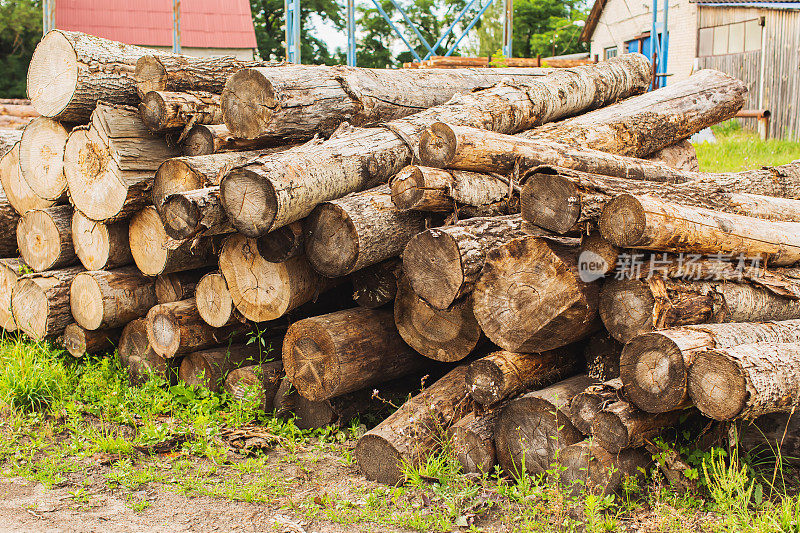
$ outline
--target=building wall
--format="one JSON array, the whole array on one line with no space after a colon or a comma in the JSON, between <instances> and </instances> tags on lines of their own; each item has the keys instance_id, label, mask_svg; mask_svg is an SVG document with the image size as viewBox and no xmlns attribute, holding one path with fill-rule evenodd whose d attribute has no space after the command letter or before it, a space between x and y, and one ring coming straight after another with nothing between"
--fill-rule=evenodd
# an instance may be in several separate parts
<instances>
[{"instance_id":1,"label":"building wall","mask_svg":"<svg viewBox=\"0 0 800 533\"><path fill-rule=\"evenodd\" d=\"M254 60L254 50L250 49L234 48L202 48L182 47L181 54L197 57L224 56L232 56L238 59L245 60ZM172 47L145 46L145 48L150 48L170 52L172 51Z\"/></svg>"}]
</instances>

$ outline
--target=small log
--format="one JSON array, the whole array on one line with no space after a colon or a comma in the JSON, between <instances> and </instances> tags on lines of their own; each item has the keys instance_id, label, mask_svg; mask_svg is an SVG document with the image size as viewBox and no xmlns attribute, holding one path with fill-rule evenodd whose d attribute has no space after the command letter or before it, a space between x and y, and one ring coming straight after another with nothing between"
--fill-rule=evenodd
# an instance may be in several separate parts
<instances>
[{"instance_id":1,"label":"small log","mask_svg":"<svg viewBox=\"0 0 800 533\"><path fill-rule=\"evenodd\" d=\"M66 193L67 185L63 166L64 150L68 135L68 130L58 121L43 116L34 118L24 129L20 143L20 169L23 178L37 196L50 201L58 201L63 199Z\"/></svg>"},{"instance_id":2,"label":"small log","mask_svg":"<svg viewBox=\"0 0 800 533\"><path fill-rule=\"evenodd\" d=\"M30 272L30 268L24 263L21 258L8 258L6 259L0 259L0 326L7 332L12 332L18 329L12 313L12 292L20 276Z\"/></svg>"},{"instance_id":3,"label":"small log","mask_svg":"<svg viewBox=\"0 0 800 533\"><path fill-rule=\"evenodd\" d=\"M197 270L185 271L168 274L162 274L157 277L155 281L155 292L158 304L173 302L187 299L194 298L196 293L196 288L200 280L209 270L207 269L199 269Z\"/></svg>"},{"instance_id":4,"label":"small log","mask_svg":"<svg viewBox=\"0 0 800 533\"><path fill-rule=\"evenodd\" d=\"M502 409L495 426L495 440L498 462L506 473L516 476L541 474L554 467L557 454L566 447L581 441L585 438L574 426L570 420L571 414L570 403L573 397L596 382L585 375L577 375L540 390L530 392L511 401Z\"/></svg>"},{"instance_id":5,"label":"small log","mask_svg":"<svg viewBox=\"0 0 800 533\"><path fill-rule=\"evenodd\" d=\"M262 257L267 261L273 263L281 263L304 253L304 247L305 245L303 223L302 221L297 221L270 232L258 238L258 250Z\"/></svg>"},{"instance_id":6,"label":"small log","mask_svg":"<svg viewBox=\"0 0 800 533\"><path fill-rule=\"evenodd\" d=\"M195 288L195 298L198 311L202 319L208 324L214 327L222 327L226 324L230 323L234 317L235 307L234 309L233 301L224 277L221 273L215 271L205 274L198 282Z\"/></svg>"},{"instance_id":7,"label":"small log","mask_svg":"<svg viewBox=\"0 0 800 533\"><path fill-rule=\"evenodd\" d=\"M37 341L49 336L60 335L69 323L73 322L72 316L70 312L70 299L69 294L71 282L84 268L74 266L63 269L33 274L27 274L20 277L12 291L11 309L18 329Z\"/></svg>"},{"instance_id":8,"label":"small log","mask_svg":"<svg viewBox=\"0 0 800 533\"><path fill-rule=\"evenodd\" d=\"M87 270L108 270L127 265L133 262L129 240L128 222L124 221L107 224L90 220L76 209L73 214L71 227L72 239L77 257Z\"/></svg>"},{"instance_id":9,"label":"small log","mask_svg":"<svg viewBox=\"0 0 800 533\"><path fill-rule=\"evenodd\" d=\"M587 340L584 352L584 358L586 362L587 372L590 377L604 381L619 378L620 374L620 358L623 346L622 344L611 336L605 330L596 333Z\"/></svg>"},{"instance_id":10,"label":"small log","mask_svg":"<svg viewBox=\"0 0 800 533\"><path fill-rule=\"evenodd\" d=\"M279 387L283 379L284 374L282 361L278 360L260 364L244 366L232 370L226 375L224 387L226 392L233 398L241 402L255 402L264 413L271 413L275 407L274 400Z\"/></svg>"},{"instance_id":11,"label":"small log","mask_svg":"<svg viewBox=\"0 0 800 533\"><path fill-rule=\"evenodd\" d=\"M415 165L409 165L400 171L391 181L392 202L400 211L413 210L433 212L452 212L457 206L462 205L477 207L490 205L503 200L509 196L509 181L500 176L462 171L451 171Z\"/></svg>"},{"instance_id":12,"label":"small log","mask_svg":"<svg viewBox=\"0 0 800 533\"><path fill-rule=\"evenodd\" d=\"M398 279L401 274L402 266L400 258L392 258L361 269L351 274L350 278L353 288L353 299L359 306L372 309L381 307L395 300L398 288Z\"/></svg>"},{"instance_id":13,"label":"small log","mask_svg":"<svg viewBox=\"0 0 800 533\"><path fill-rule=\"evenodd\" d=\"M73 213L73 208L68 205L62 205L40 210L32 210L27 212L20 218L16 231L17 243L20 254L25 262L34 270L38 272L50 270L71 265L78 261L73 243L71 225Z\"/></svg>"},{"instance_id":14,"label":"small log","mask_svg":"<svg viewBox=\"0 0 800 533\"><path fill-rule=\"evenodd\" d=\"M625 449L640 447L648 440L658 435L667 428L677 426L688 413L681 410L671 411L656 414L648 413L625 401L618 401L605 407L595 415L592 424L592 436L597 443L611 453L616 454Z\"/></svg>"},{"instance_id":15,"label":"small log","mask_svg":"<svg viewBox=\"0 0 800 533\"><path fill-rule=\"evenodd\" d=\"M498 351L476 360L469 365L466 377L466 385L473 399L484 406L492 406L527 389L540 388L553 382L565 379L579 371L582 366L575 349L566 347L541 353L515 353L504 351Z\"/></svg>"},{"instance_id":16,"label":"small log","mask_svg":"<svg viewBox=\"0 0 800 533\"><path fill-rule=\"evenodd\" d=\"M601 446L588 440L584 440L566 447L560 451L558 462L565 469L560 474L560 482L576 496L584 492L592 494L609 495L619 490L626 478L646 478L647 470L652 463L652 456L643 448L632 448L623 450L617 454L611 453Z\"/></svg>"},{"instance_id":17,"label":"small log","mask_svg":"<svg viewBox=\"0 0 800 533\"><path fill-rule=\"evenodd\" d=\"M143 96L138 108L143 122L152 132L160 132L171 129L182 128L191 122L198 124L222 124L222 116L219 95L201 91L181 92L151 91Z\"/></svg>"},{"instance_id":18,"label":"small log","mask_svg":"<svg viewBox=\"0 0 800 533\"><path fill-rule=\"evenodd\" d=\"M266 64L262 62L246 61L229 56L196 57L183 55L163 54L155 54L150 50L151 54L144 55L137 59L133 76L138 93L141 97L151 91L206 91L218 94L222 91L228 78L240 69Z\"/></svg>"},{"instance_id":19,"label":"small log","mask_svg":"<svg viewBox=\"0 0 800 533\"><path fill-rule=\"evenodd\" d=\"M129 266L109 271L91 271L78 274L72 283L70 291L70 304L75 321L84 328L94 330L120 327L134 319L144 316L157 302L153 279L146 277L133 266Z\"/></svg>"},{"instance_id":20,"label":"small log","mask_svg":"<svg viewBox=\"0 0 800 533\"><path fill-rule=\"evenodd\" d=\"M75 357L81 357L85 354L89 354L113 351L120 337L121 329L88 330L83 328L76 323L72 323L66 326L62 338L62 343L69 353Z\"/></svg>"},{"instance_id":21,"label":"small log","mask_svg":"<svg viewBox=\"0 0 800 533\"><path fill-rule=\"evenodd\" d=\"M170 194L165 199L161 209L161 214L167 236L178 240L191 238L197 235L207 236L234 232L233 228L227 218L219 201L219 186L213 186L207 188Z\"/></svg>"},{"instance_id":22,"label":"small log","mask_svg":"<svg viewBox=\"0 0 800 533\"><path fill-rule=\"evenodd\" d=\"M459 366L418 394L407 401L395 412L359 439L356 446L355 453L360 471L369 479L388 484L397 484L403 480L403 464L413 465L419 464L439 448L441 430L458 421L470 411L471 403L464 382L466 366Z\"/></svg>"},{"instance_id":23,"label":"small log","mask_svg":"<svg viewBox=\"0 0 800 533\"><path fill-rule=\"evenodd\" d=\"M671 167L679 170L698 171L700 170L695 148L687 138L683 140L668 146L645 157L645 159L656 162L661 162Z\"/></svg>"},{"instance_id":24,"label":"small log","mask_svg":"<svg viewBox=\"0 0 800 533\"><path fill-rule=\"evenodd\" d=\"M585 272L584 277L591 272L594 279L599 279L609 273L614 271L617 266L618 258L621 250L603 238L599 231L595 230L591 230L588 234L583 236L581 242L581 248L580 261L589 268L581 269Z\"/></svg>"},{"instance_id":25,"label":"small log","mask_svg":"<svg viewBox=\"0 0 800 533\"><path fill-rule=\"evenodd\" d=\"M56 202L43 199L36 195L27 183L22 176L20 168L19 159L20 154L19 147L19 142L0 158L0 181L7 200L18 214L23 214L28 211L34 209L45 209L54 205Z\"/></svg>"},{"instance_id":26,"label":"small log","mask_svg":"<svg viewBox=\"0 0 800 533\"><path fill-rule=\"evenodd\" d=\"M158 376L171 384L177 383L179 369L182 357L176 357L168 359L159 355L151 348L147 335L147 324L144 318L132 320L124 327L119 342L118 353L121 366L127 369L129 381L133 385L140 385L149 380L151 376Z\"/></svg>"},{"instance_id":27,"label":"small log","mask_svg":"<svg viewBox=\"0 0 800 533\"><path fill-rule=\"evenodd\" d=\"M475 286L473 297L475 317L487 337L503 349L515 352L539 352L567 345L591 334L597 327L597 315L599 288L596 283L587 283L580 279L577 262L578 250L576 246L531 236L515 239L490 251L487 255L481 276Z\"/></svg>"},{"instance_id":28,"label":"small log","mask_svg":"<svg viewBox=\"0 0 800 533\"><path fill-rule=\"evenodd\" d=\"M461 465L463 473L474 473L481 474L490 473L497 463L494 439L494 430L499 410L491 410L484 413L478 414L473 412L466 415L448 429L448 434L452 448L452 452Z\"/></svg>"},{"instance_id":29,"label":"small log","mask_svg":"<svg viewBox=\"0 0 800 533\"><path fill-rule=\"evenodd\" d=\"M292 324L286 334L283 347L283 359L287 377L304 397L313 401L321 401L410 374L424 368L427 360L406 345L395 327L392 312L388 310L368 309L356 308L304 319Z\"/></svg>"},{"instance_id":30,"label":"small log","mask_svg":"<svg viewBox=\"0 0 800 533\"><path fill-rule=\"evenodd\" d=\"M225 152L239 152L264 148L270 144L258 139L253 140L237 138L233 136L224 124L194 125L186 135L181 146L182 154L186 156L199 156Z\"/></svg>"},{"instance_id":31,"label":"small log","mask_svg":"<svg viewBox=\"0 0 800 533\"><path fill-rule=\"evenodd\" d=\"M259 343L244 345L223 346L219 348L190 353L183 358L179 372L180 379L188 385L193 385L206 388L214 392L221 392L227 376L233 370L245 365L259 364L267 361L270 357L269 353L277 346L279 349L279 339L270 340L263 348Z\"/></svg>"},{"instance_id":32,"label":"small log","mask_svg":"<svg viewBox=\"0 0 800 533\"><path fill-rule=\"evenodd\" d=\"M571 420L574 426L582 433L588 436L592 436L592 424L596 415L608 405L626 399L622 389L622 384L620 380L616 379L611 381L589 386L586 390L576 395L572 400L570 405L571 413Z\"/></svg>"}]
</instances>

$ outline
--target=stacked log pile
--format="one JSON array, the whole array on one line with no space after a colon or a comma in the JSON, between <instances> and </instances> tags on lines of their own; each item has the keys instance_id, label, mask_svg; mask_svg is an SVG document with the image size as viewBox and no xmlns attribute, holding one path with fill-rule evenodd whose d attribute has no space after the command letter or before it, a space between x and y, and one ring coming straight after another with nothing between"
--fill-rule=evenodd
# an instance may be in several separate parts
<instances>
[{"instance_id":1,"label":"stacked log pile","mask_svg":"<svg viewBox=\"0 0 800 533\"><path fill-rule=\"evenodd\" d=\"M389 70L243 63L230 58L196 59L153 52L58 29L43 37L29 69L29 92L39 116L1 149L0 250L0 326L38 339L59 338L73 355L107 351L112 344L134 383L158 376L230 393L284 417L293 413L300 427L342 423L367 410L385 417L388 404L400 397L401 407L361 437L355 452L365 476L392 484L403 480L403 465L423 461L448 438L466 471L486 471L498 464L509 474L546 472L560 459L570 478L610 491L650 462L644 448L664 430L694 416L730 420L789 411L799 398L800 288L793 265L800 257L800 163L728 175L697 172L688 135L733 116L744 103L745 85L717 71L702 71L686 81L642 95L651 83L650 64L638 53L573 68L437 69ZM625 280L602 275L635 255L641 263ZM731 260L737 253L760 256L769 270ZM698 254L692 268L704 278L689 279L685 254ZM59 75L70 64L75 76Z\"/></svg>"}]
</instances>

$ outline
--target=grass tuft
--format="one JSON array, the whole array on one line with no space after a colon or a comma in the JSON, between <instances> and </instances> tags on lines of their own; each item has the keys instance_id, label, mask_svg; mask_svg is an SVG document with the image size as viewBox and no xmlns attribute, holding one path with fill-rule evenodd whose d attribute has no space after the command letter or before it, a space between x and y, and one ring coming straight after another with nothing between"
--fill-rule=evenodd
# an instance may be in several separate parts
<instances>
[{"instance_id":1,"label":"grass tuft","mask_svg":"<svg viewBox=\"0 0 800 533\"><path fill-rule=\"evenodd\" d=\"M800 142L777 139L770 139L762 142L756 133L742 130L738 121L730 120L712 128L718 141L714 144L705 143L695 144L700 170L706 172L736 172L770 166L784 165L800 158Z\"/></svg>"},{"instance_id":2,"label":"grass tuft","mask_svg":"<svg viewBox=\"0 0 800 533\"><path fill-rule=\"evenodd\" d=\"M66 367L63 351L54 349L47 343L28 344L17 338L0 343L0 400L7 406L14 410L25 412L35 411L39 412L47 410L64 399L66 392L70 389L71 379Z\"/></svg>"}]
</instances>

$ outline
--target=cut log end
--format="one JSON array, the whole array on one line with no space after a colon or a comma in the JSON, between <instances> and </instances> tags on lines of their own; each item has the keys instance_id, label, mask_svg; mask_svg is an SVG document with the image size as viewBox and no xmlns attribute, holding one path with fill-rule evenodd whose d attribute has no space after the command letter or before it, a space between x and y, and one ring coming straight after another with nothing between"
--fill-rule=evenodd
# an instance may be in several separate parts
<instances>
[{"instance_id":1,"label":"cut log end","mask_svg":"<svg viewBox=\"0 0 800 533\"><path fill-rule=\"evenodd\" d=\"M269 232L258 239L258 250L262 257L267 261L273 263L281 263L303 253L304 249L303 224L300 220Z\"/></svg>"},{"instance_id":2,"label":"cut log end","mask_svg":"<svg viewBox=\"0 0 800 533\"><path fill-rule=\"evenodd\" d=\"M602 236L615 246L626 247L635 247L643 237L646 226L646 214L642 205L634 196L627 194L621 194L608 202L602 212L598 224Z\"/></svg>"},{"instance_id":3,"label":"cut log end","mask_svg":"<svg viewBox=\"0 0 800 533\"><path fill-rule=\"evenodd\" d=\"M395 485L403 481L404 475L402 470L403 458L400 452L394 448L390 442L382 436L371 434L367 434L360 438L356 446L355 452L360 471L369 479L389 485Z\"/></svg>"},{"instance_id":4,"label":"cut log end","mask_svg":"<svg viewBox=\"0 0 800 533\"><path fill-rule=\"evenodd\" d=\"M224 122L232 134L236 137L247 139L254 139L259 137L265 130L269 130L274 108L278 104L271 82L257 69L242 69L229 78L221 97L222 110Z\"/></svg>"},{"instance_id":5,"label":"cut log end","mask_svg":"<svg viewBox=\"0 0 800 533\"><path fill-rule=\"evenodd\" d=\"M420 202L424 195L424 190L425 182L423 174L417 166L406 166L400 173L398 173L392 181L391 186L392 201L399 210L409 210L414 208Z\"/></svg>"},{"instance_id":6,"label":"cut log end","mask_svg":"<svg viewBox=\"0 0 800 533\"><path fill-rule=\"evenodd\" d=\"M42 39L37 46L31 59L28 71L27 82L28 93L32 104L38 112L47 117L56 117L66 109L72 100L78 80L79 70L79 62L76 53L68 39L60 31L50 31ZM52 76L53 65L59 65L59 76Z\"/></svg>"},{"instance_id":7,"label":"cut log end","mask_svg":"<svg viewBox=\"0 0 800 533\"><path fill-rule=\"evenodd\" d=\"M68 135L67 129L58 121L44 117L36 117L24 129L20 143L20 168L23 177L36 195L46 200L55 201L60 199L66 191L67 183L64 175L63 158L65 145Z\"/></svg>"},{"instance_id":8,"label":"cut log end","mask_svg":"<svg viewBox=\"0 0 800 533\"><path fill-rule=\"evenodd\" d=\"M200 126L195 126L190 130L181 146L182 153L186 156L194 156L207 155L215 153L215 147L214 136L208 128Z\"/></svg>"},{"instance_id":9,"label":"cut log end","mask_svg":"<svg viewBox=\"0 0 800 533\"><path fill-rule=\"evenodd\" d=\"M424 165L440 168L446 168L453 159L457 151L458 140L456 134L449 125L438 121L423 132L420 139L420 159Z\"/></svg>"},{"instance_id":10,"label":"cut log end","mask_svg":"<svg viewBox=\"0 0 800 533\"><path fill-rule=\"evenodd\" d=\"M277 213L277 200L275 192L270 183L254 172L245 168L238 168L233 170L224 177L220 184L220 198L228 218L237 231L249 237L258 237L270 231Z\"/></svg>"},{"instance_id":11,"label":"cut log end","mask_svg":"<svg viewBox=\"0 0 800 533\"><path fill-rule=\"evenodd\" d=\"M207 186L204 177L195 172L192 167L180 158L169 159L162 163L157 170L153 185L152 198L153 205L160 211L166 198L173 193L189 191L203 188Z\"/></svg>"},{"instance_id":12,"label":"cut log end","mask_svg":"<svg viewBox=\"0 0 800 533\"><path fill-rule=\"evenodd\" d=\"M627 280L608 280L601 291L599 313L602 320L611 335L619 341L625 343L634 337L654 330L653 317L653 311L655 304L655 300L646 283L637 279L629 279Z\"/></svg>"},{"instance_id":13,"label":"cut log end","mask_svg":"<svg viewBox=\"0 0 800 533\"><path fill-rule=\"evenodd\" d=\"M120 336L120 329L108 329L92 331L84 329L76 323L72 323L66 326L62 338L62 344L73 357L81 357L88 353L96 353L106 351L112 351L116 342Z\"/></svg>"},{"instance_id":14,"label":"cut log end","mask_svg":"<svg viewBox=\"0 0 800 533\"><path fill-rule=\"evenodd\" d=\"M295 369L292 375L292 383L299 390L303 391L303 396L312 401L321 401L335 396L341 380L341 375L335 365L324 363L330 358L330 354L336 354L336 346L325 329L318 326L315 322L306 320L293 323L291 330L291 342L285 342L284 348L290 347L291 352L284 351L283 359L291 361L285 363L287 367L287 375L293 366L292 362L297 361L302 362L302 366Z\"/></svg>"},{"instance_id":15,"label":"cut log end","mask_svg":"<svg viewBox=\"0 0 800 533\"><path fill-rule=\"evenodd\" d=\"M87 273L81 273L75 277L70 288L70 305L73 316L77 322L87 329L92 330L100 328L102 324L104 313L103 297L102 290L97 279Z\"/></svg>"},{"instance_id":16,"label":"cut log end","mask_svg":"<svg viewBox=\"0 0 800 533\"><path fill-rule=\"evenodd\" d=\"M581 213L580 197L576 186L569 180L561 176L550 173L536 172L527 176L526 181L520 196L521 212L524 220L537 226L561 234L570 231L580 219Z\"/></svg>"},{"instance_id":17,"label":"cut log end","mask_svg":"<svg viewBox=\"0 0 800 533\"><path fill-rule=\"evenodd\" d=\"M35 340L42 340L48 333L48 319L50 315L50 303L44 290L34 281L27 279L19 280L13 292L12 305L12 312L18 329L22 331Z\"/></svg>"},{"instance_id":18,"label":"cut log end","mask_svg":"<svg viewBox=\"0 0 800 533\"><path fill-rule=\"evenodd\" d=\"M62 257L62 248L67 245L63 241L68 235L61 231L54 217L47 210L31 210L22 216L17 227L17 241L20 254L28 265L37 272L45 271L55 267Z\"/></svg>"},{"instance_id":19,"label":"cut log end","mask_svg":"<svg viewBox=\"0 0 800 533\"><path fill-rule=\"evenodd\" d=\"M213 272L207 274L199 281L195 291L196 304L201 318L208 324L214 327L222 327L230 322L233 311L233 301L228 288L227 284L223 275L217 272Z\"/></svg>"},{"instance_id":20,"label":"cut log end","mask_svg":"<svg viewBox=\"0 0 800 533\"><path fill-rule=\"evenodd\" d=\"M165 231L171 238L181 240L191 238L198 232L201 215L198 206L185 196L180 194L174 194L169 196L165 199L161 209L162 220L168 221L164 226Z\"/></svg>"},{"instance_id":21,"label":"cut log end","mask_svg":"<svg viewBox=\"0 0 800 533\"><path fill-rule=\"evenodd\" d=\"M141 95L145 95L151 91L162 91L167 90L167 82L168 74L164 66L155 56L146 55L139 58L136 64L134 77L136 81L137 92Z\"/></svg>"},{"instance_id":22,"label":"cut log end","mask_svg":"<svg viewBox=\"0 0 800 533\"><path fill-rule=\"evenodd\" d=\"M612 453L619 453L623 450L629 447L631 440L628 429L616 413L601 411L595 415L593 422L593 435L595 439L603 448Z\"/></svg>"},{"instance_id":23,"label":"cut log end","mask_svg":"<svg viewBox=\"0 0 800 533\"><path fill-rule=\"evenodd\" d=\"M154 132L162 131L168 127L167 122L168 122L170 113L166 103L160 92L156 91L150 91L143 96L139 108L141 118L147 128Z\"/></svg>"},{"instance_id":24,"label":"cut log end","mask_svg":"<svg viewBox=\"0 0 800 533\"><path fill-rule=\"evenodd\" d=\"M214 374L214 370L209 363L209 361L198 353L187 354L182 360L179 370L179 379L188 385L209 388L216 388L218 384L214 384L210 383L211 378Z\"/></svg>"},{"instance_id":25,"label":"cut log end","mask_svg":"<svg viewBox=\"0 0 800 533\"><path fill-rule=\"evenodd\" d=\"M648 412L657 413L669 411L680 405L685 397L686 369L681 350L669 337L655 333L636 336L631 339L623 349L620 361L620 376L625 387L626 392L637 406Z\"/></svg>"},{"instance_id":26,"label":"cut log end","mask_svg":"<svg viewBox=\"0 0 800 533\"><path fill-rule=\"evenodd\" d=\"M306 256L316 271L330 278L351 272L358 259L359 247L358 234L350 216L339 206L334 204L321 204L307 218L304 225Z\"/></svg>"},{"instance_id":27,"label":"cut log end","mask_svg":"<svg viewBox=\"0 0 800 533\"><path fill-rule=\"evenodd\" d=\"M177 351L181 344L180 339L181 334L180 327L168 314L161 312L152 312L147 315L148 325L148 339L155 352L168 358L174 355Z\"/></svg>"},{"instance_id":28,"label":"cut log end","mask_svg":"<svg viewBox=\"0 0 800 533\"><path fill-rule=\"evenodd\" d=\"M736 418L745 407L749 396L747 383L741 370L731 358L718 354L713 351L698 354L689 370L687 384L690 396L699 410L705 415L716 420L730 420Z\"/></svg>"},{"instance_id":29,"label":"cut log end","mask_svg":"<svg viewBox=\"0 0 800 533\"><path fill-rule=\"evenodd\" d=\"M155 353L151 347L147 335L146 319L137 319L130 322L123 330L120 338L118 350L120 362L128 371L129 381L133 384L138 385L147 381L151 375L159 375L168 380L172 378L180 358L169 360Z\"/></svg>"},{"instance_id":30,"label":"cut log end","mask_svg":"<svg viewBox=\"0 0 800 533\"><path fill-rule=\"evenodd\" d=\"M459 295L464 279L464 275L459 248L455 240L448 234L434 229L417 234L408 243L403 254L404 271L417 295L437 309L446 309Z\"/></svg>"},{"instance_id":31,"label":"cut log end","mask_svg":"<svg viewBox=\"0 0 800 533\"><path fill-rule=\"evenodd\" d=\"M503 385L504 379L504 375L500 368L495 364L489 361L478 359L469 365L465 381L472 397L479 403L483 405L493 405L503 399L502 391L506 389Z\"/></svg>"}]
</instances>

